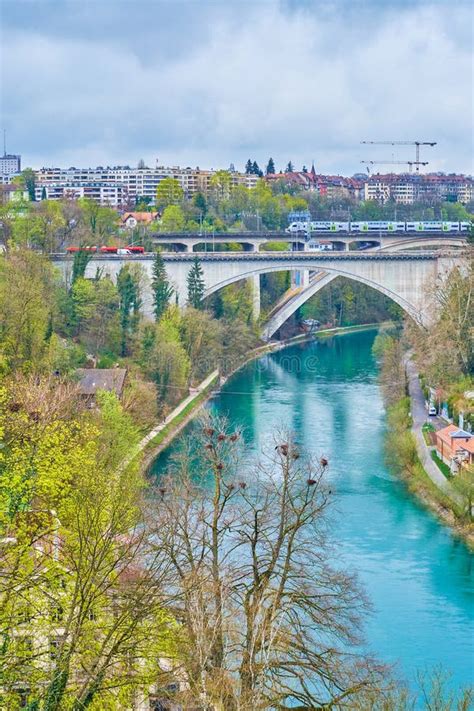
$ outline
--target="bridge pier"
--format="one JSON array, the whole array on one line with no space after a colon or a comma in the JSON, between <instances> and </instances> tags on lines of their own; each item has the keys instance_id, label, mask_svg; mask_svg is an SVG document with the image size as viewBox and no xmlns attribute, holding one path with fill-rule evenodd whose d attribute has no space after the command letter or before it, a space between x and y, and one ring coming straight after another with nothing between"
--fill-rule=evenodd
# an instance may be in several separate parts
<instances>
[{"instance_id":1,"label":"bridge pier","mask_svg":"<svg viewBox=\"0 0 474 711\"><path fill-rule=\"evenodd\" d=\"M300 288L300 287L304 288L309 285L309 276L310 272L306 269L302 270L293 270L291 273L291 287L294 288Z\"/></svg>"},{"instance_id":2,"label":"bridge pier","mask_svg":"<svg viewBox=\"0 0 474 711\"><path fill-rule=\"evenodd\" d=\"M249 278L249 282L251 286L252 292L252 316L254 321L257 321L259 319L261 311L261 303L260 280L260 274L254 274Z\"/></svg>"},{"instance_id":3,"label":"bridge pier","mask_svg":"<svg viewBox=\"0 0 474 711\"><path fill-rule=\"evenodd\" d=\"M310 278L310 274L309 270L306 269L302 270L295 270L291 271L291 288L306 288L309 284ZM306 242L302 242L297 245L297 249L303 248L301 251L305 252L309 251L308 246Z\"/></svg>"}]
</instances>

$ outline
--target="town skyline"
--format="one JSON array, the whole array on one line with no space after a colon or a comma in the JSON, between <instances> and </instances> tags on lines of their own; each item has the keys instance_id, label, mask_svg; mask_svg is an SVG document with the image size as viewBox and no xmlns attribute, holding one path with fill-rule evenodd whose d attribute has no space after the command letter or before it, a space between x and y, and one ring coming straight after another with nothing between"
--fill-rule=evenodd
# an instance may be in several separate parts
<instances>
[{"instance_id":1,"label":"town skyline","mask_svg":"<svg viewBox=\"0 0 474 711\"><path fill-rule=\"evenodd\" d=\"M273 160L276 174L286 174L289 162L294 172L310 172L314 166L315 172L319 175L350 177L357 175L369 177L376 174L385 175L399 175L412 174L427 175L431 174L462 175L472 177L472 172L464 172L448 166L439 170L432 169L428 166L422 166L418 172L411 165L414 155L406 161L399 161L405 165L392 166L389 161L386 163L375 161L378 165L370 166L370 173L364 164L355 165L354 169L345 171L336 168L331 172L323 171L316 159L307 160L300 165L290 158L280 160L272 155L260 160L251 155L241 164L231 159L225 164L217 164L211 165L209 160L201 165L185 160L181 163L171 160L167 163L158 156L148 159L141 156L133 156L131 160L125 161L115 161L110 158L101 164L80 162L75 165L68 165L46 161L41 164L33 164L21 151L11 150L7 145L7 150L3 153L3 157L20 157L22 169L31 168L36 171L49 168L60 168L66 170L70 168L92 170L97 169L116 168L145 169L172 168L211 171L223 170L244 173L248 160L255 161L265 176L268 160Z\"/></svg>"}]
</instances>

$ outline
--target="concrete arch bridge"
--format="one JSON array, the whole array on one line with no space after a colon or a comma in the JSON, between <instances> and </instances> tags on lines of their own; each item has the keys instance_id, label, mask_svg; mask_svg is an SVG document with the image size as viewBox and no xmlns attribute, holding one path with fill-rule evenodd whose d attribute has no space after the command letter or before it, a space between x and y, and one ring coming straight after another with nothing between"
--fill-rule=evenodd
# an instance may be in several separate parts
<instances>
[{"instance_id":1,"label":"concrete arch bridge","mask_svg":"<svg viewBox=\"0 0 474 711\"><path fill-rule=\"evenodd\" d=\"M199 253L199 259L202 267L207 296L232 283L246 279L252 281L254 297L254 317L258 318L260 311L260 274L289 270L304 275L304 282L300 284L298 292L278 308L263 327L263 336L269 339L289 316L310 297L339 275L365 284L388 296L418 322L424 324L428 323L428 308L426 287L435 282L439 275L446 275L455 266L462 265L463 257L457 252L445 253L431 251L396 252L377 250L379 251L326 253L297 252L249 253ZM122 266L128 263L141 264L149 279L144 289L143 300L145 314L152 315L152 295L150 285L153 260L153 255L95 255L87 267L86 276L93 277L98 268L115 280ZM162 255L169 278L176 291L179 303L184 306L187 296L187 277L195 256L188 253L169 253ZM53 258L61 269L67 282L70 278L72 262L70 257L58 256Z\"/></svg>"}]
</instances>

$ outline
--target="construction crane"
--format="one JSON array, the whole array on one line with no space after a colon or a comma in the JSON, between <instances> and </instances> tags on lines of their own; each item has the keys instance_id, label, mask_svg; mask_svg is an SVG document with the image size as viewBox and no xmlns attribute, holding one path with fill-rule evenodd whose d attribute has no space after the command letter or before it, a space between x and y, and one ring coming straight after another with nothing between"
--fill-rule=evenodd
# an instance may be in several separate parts
<instances>
[{"instance_id":1,"label":"construction crane","mask_svg":"<svg viewBox=\"0 0 474 711\"><path fill-rule=\"evenodd\" d=\"M404 161L384 160L374 161L372 160L368 161L362 160L361 163L369 165L383 164L392 165L408 165L410 174L412 171L413 165L419 166L420 165L424 166L428 165L428 162L416 161ZM366 169L370 174L369 168Z\"/></svg>"},{"instance_id":2,"label":"construction crane","mask_svg":"<svg viewBox=\"0 0 474 711\"><path fill-rule=\"evenodd\" d=\"M422 163L420 160L420 146L424 145L434 147L438 142L424 141L361 141L361 144L378 145L414 145L416 148L415 159L412 163L412 165L416 165L416 171L419 172L419 165L426 165L429 163Z\"/></svg>"}]
</instances>

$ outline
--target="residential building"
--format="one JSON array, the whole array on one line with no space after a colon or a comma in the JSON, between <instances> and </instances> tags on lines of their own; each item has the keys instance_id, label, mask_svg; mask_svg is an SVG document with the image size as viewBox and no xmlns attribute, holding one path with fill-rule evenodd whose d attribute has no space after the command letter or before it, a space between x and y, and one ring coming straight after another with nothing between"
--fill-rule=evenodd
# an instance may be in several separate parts
<instances>
[{"instance_id":1,"label":"residential building","mask_svg":"<svg viewBox=\"0 0 474 711\"><path fill-rule=\"evenodd\" d=\"M472 177L463 175L435 173L429 174L395 174L373 174L365 181L365 192L364 196L366 200L376 200L380 202L385 202L391 199L397 203L409 205L418 202L424 202L428 204L444 201L460 202L464 204L470 202L474 199L474 181Z\"/></svg>"},{"instance_id":2,"label":"residential building","mask_svg":"<svg viewBox=\"0 0 474 711\"><path fill-rule=\"evenodd\" d=\"M89 407L93 407L95 403L95 399L98 391L114 392L120 400L122 398L127 372L126 368L113 368L109 369L93 368L80 368L75 371L78 378L79 393L87 403Z\"/></svg>"},{"instance_id":3,"label":"residential building","mask_svg":"<svg viewBox=\"0 0 474 711\"><path fill-rule=\"evenodd\" d=\"M121 225L129 229L133 229L139 225L149 226L150 225L157 221L159 214L158 212L125 212L121 218Z\"/></svg>"},{"instance_id":4,"label":"residential building","mask_svg":"<svg viewBox=\"0 0 474 711\"><path fill-rule=\"evenodd\" d=\"M22 186L15 184L0 184L0 204L5 204L11 202L19 202L23 200L28 202L29 198L29 194Z\"/></svg>"},{"instance_id":5,"label":"residential building","mask_svg":"<svg viewBox=\"0 0 474 711\"><path fill-rule=\"evenodd\" d=\"M458 471L460 467L468 467L474 465L474 434L467 432L452 424L451 424L435 433L436 448L439 458L447 464L453 472Z\"/></svg>"},{"instance_id":6,"label":"residential building","mask_svg":"<svg viewBox=\"0 0 474 711\"><path fill-rule=\"evenodd\" d=\"M278 180L282 181L289 186L295 186L305 190L316 192L322 196L332 200L341 199L359 200L364 199L364 180L354 177L348 177L336 175L327 175L317 174L313 166L310 172L291 172L266 175L265 180L270 184Z\"/></svg>"},{"instance_id":7,"label":"residential building","mask_svg":"<svg viewBox=\"0 0 474 711\"><path fill-rule=\"evenodd\" d=\"M43 182L37 181L35 187L35 197L37 201L44 199L53 200L86 198L97 201L102 205L117 208L123 204L124 198L124 189L122 184L113 182L107 182L74 180L64 181L59 180L52 182Z\"/></svg>"},{"instance_id":8,"label":"residential building","mask_svg":"<svg viewBox=\"0 0 474 711\"><path fill-rule=\"evenodd\" d=\"M21 155L3 153L3 156L0 156L0 174L5 175L19 174L21 171Z\"/></svg>"},{"instance_id":9,"label":"residential building","mask_svg":"<svg viewBox=\"0 0 474 711\"><path fill-rule=\"evenodd\" d=\"M186 167L187 168L158 166L154 168L131 168L127 166L84 168L42 168L36 171L36 185L37 199L41 199L45 187L48 199L59 199L66 196L75 197L88 197L113 206L130 206L140 199L145 199L153 203L156 197L156 190L161 181L166 178L172 178L178 181L186 197L193 197L198 191L208 195L211 185L211 180L217 171ZM255 187L259 176L230 172L231 186L244 185L248 188ZM103 186L103 190L99 190L99 186Z\"/></svg>"}]
</instances>

